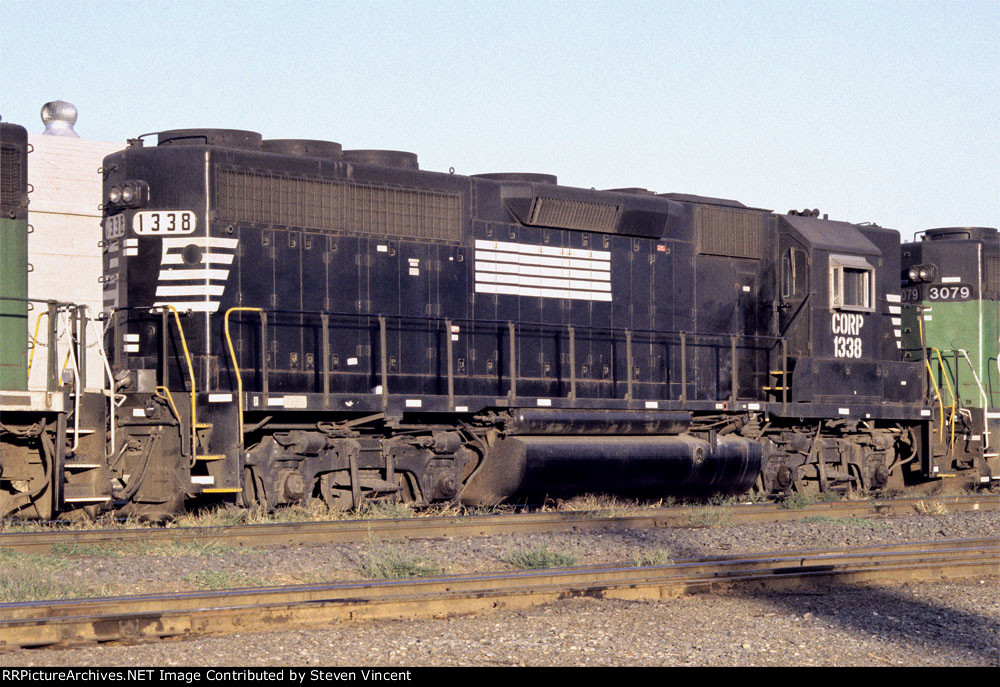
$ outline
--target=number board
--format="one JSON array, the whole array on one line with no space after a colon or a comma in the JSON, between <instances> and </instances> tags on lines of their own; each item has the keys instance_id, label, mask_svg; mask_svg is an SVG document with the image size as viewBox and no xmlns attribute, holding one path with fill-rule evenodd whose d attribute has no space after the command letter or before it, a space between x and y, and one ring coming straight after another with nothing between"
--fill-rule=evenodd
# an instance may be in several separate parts
<instances>
[{"instance_id":1,"label":"number board","mask_svg":"<svg viewBox=\"0 0 1000 687\"><path fill-rule=\"evenodd\" d=\"M123 237L125 235L126 223L124 213L112 216L106 217L104 221L105 238L109 240Z\"/></svg>"},{"instance_id":2,"label":"number board","mask_svg":"<svg viewBox=\"0 0 1000 687\"><path fill-rule=\"evenodd\" d=\"M162 235L166 234L173 235L194 233L196 226L196 216L194 212L189 210L158 210L154 211L137 211L133 217L132 224L133 231L139 235Z\"/></svg>"},{"instance_id":3,"label":"number board","mask_svg":"<svg viewBox=\"0 0 1000 687\"><path fill-rule=\"evenodd\" d=\"M916 285L902 288L902 301L909 303L918 303L922 301L943 302L952 302L967 301L973 299L975 294L970 284L955 283L949 284Z\"/></svg>"}]
</instances>

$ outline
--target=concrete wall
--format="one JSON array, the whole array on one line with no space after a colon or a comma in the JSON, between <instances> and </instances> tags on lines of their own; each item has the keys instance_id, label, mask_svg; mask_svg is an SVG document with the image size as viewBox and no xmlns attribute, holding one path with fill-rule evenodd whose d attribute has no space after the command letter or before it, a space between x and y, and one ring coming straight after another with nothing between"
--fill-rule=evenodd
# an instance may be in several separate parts
<instances>
[{"instance_id":1,"label":"concrete wall","mask_svg":"<svg viewBox=\"0 0 1000 687\"><path fill-rule=\"evenodd\" d=\"M102 178L98 171L105 155L124 148L124 143L99 142L75 138L29 134L29 142L33 149L28 158L28 181L34 188L30 194L29 223L35 230L28 236L29 263L35 268L29 273L28 290L30 298L67 301L89 305L92 314L97 315L102 312L102 288L98 280L102 273L102 251L98 244L102 237L100 205L102 201ZM103 370L91 329L88 333L87 387L97 388L101 386ZM44 388L46 348L37 347L28 384L30 388ZM29 336L33 331L37 314L44 306L37 304L29 317ZM39 339L46 341L44 320ZM61 352L59 361L61 366L66 354Z\"/></svg>"}]
</instances>

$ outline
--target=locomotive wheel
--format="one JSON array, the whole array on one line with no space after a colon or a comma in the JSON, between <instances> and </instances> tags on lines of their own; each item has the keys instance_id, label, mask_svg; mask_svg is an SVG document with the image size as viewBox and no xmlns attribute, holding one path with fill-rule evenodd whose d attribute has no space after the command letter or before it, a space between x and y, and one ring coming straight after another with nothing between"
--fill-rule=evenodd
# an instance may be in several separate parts
<instances>
[{"instance_id":1,"label":"locomotive wheel","mask_svg":"<svg viewBox=\"0 0 1000 687\"><path fill-rule=\"evenodd\" d=\"M334 473L324 473L319 478L320 495L325 504L331 509L340 510L349 510L352 506L352 495L350 489L335 484L335 478Z\"/></svg>"},{"instance_id":2,"label":"locomotive wheel","mask_svg":"<svg viewBox=\"0 0 1000 687\"><path fill-rule=\"evenodd\" d=\"M257 475L253 469L245 466L243 476L243 492L248 507L253 508L258 508L268 513L274 512L274 508L269 501L262 479Z\"/></svg>"}]
</instances>

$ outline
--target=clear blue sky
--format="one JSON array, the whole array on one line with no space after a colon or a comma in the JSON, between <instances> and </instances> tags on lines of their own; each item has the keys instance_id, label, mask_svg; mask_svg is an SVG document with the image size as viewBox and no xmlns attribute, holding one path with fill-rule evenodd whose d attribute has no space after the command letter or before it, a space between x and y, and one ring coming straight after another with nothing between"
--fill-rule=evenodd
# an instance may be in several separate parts
<instances>
[{"instance_id":1,"label":"clear blue sky","mask_svg":"<svg viewBox=\"0 0 1000 687\"><path fill-rule=\"evenodd\" d=\"M424 169L459 172L533 171L557 174L562 184L600 188L634 186L731 198L780 211L818 207L835 219L876 222L904 233L936 226L1000 224L1000 4L997 0L940 2L872 0L758 1L452 2L102 1L4 0L0 23L0 116L40 133L39 107L48 100L67 99L81 111L76 129L83 137L113 141L160 129L192 127L244 128L261 132L265 137L330 139L349 147L413 150Z\"/></svg>"}]
</instances>

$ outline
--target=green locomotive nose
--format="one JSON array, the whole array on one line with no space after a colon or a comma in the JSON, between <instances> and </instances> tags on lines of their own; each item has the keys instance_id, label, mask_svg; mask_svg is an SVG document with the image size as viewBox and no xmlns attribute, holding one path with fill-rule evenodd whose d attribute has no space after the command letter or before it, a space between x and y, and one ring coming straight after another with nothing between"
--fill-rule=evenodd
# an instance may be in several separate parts
<instances>
[{"instance_id":1,"label":"green locomotive nose","mask_svg":"<svg viewBox=\"0 0 1000 687\"><path fill-rule=\"evenodd\" d=\"M27 131L18 125L0 123L0 390L27 389L27 274L28 270L27 249Z\"/></svg>"}]
</instances>

